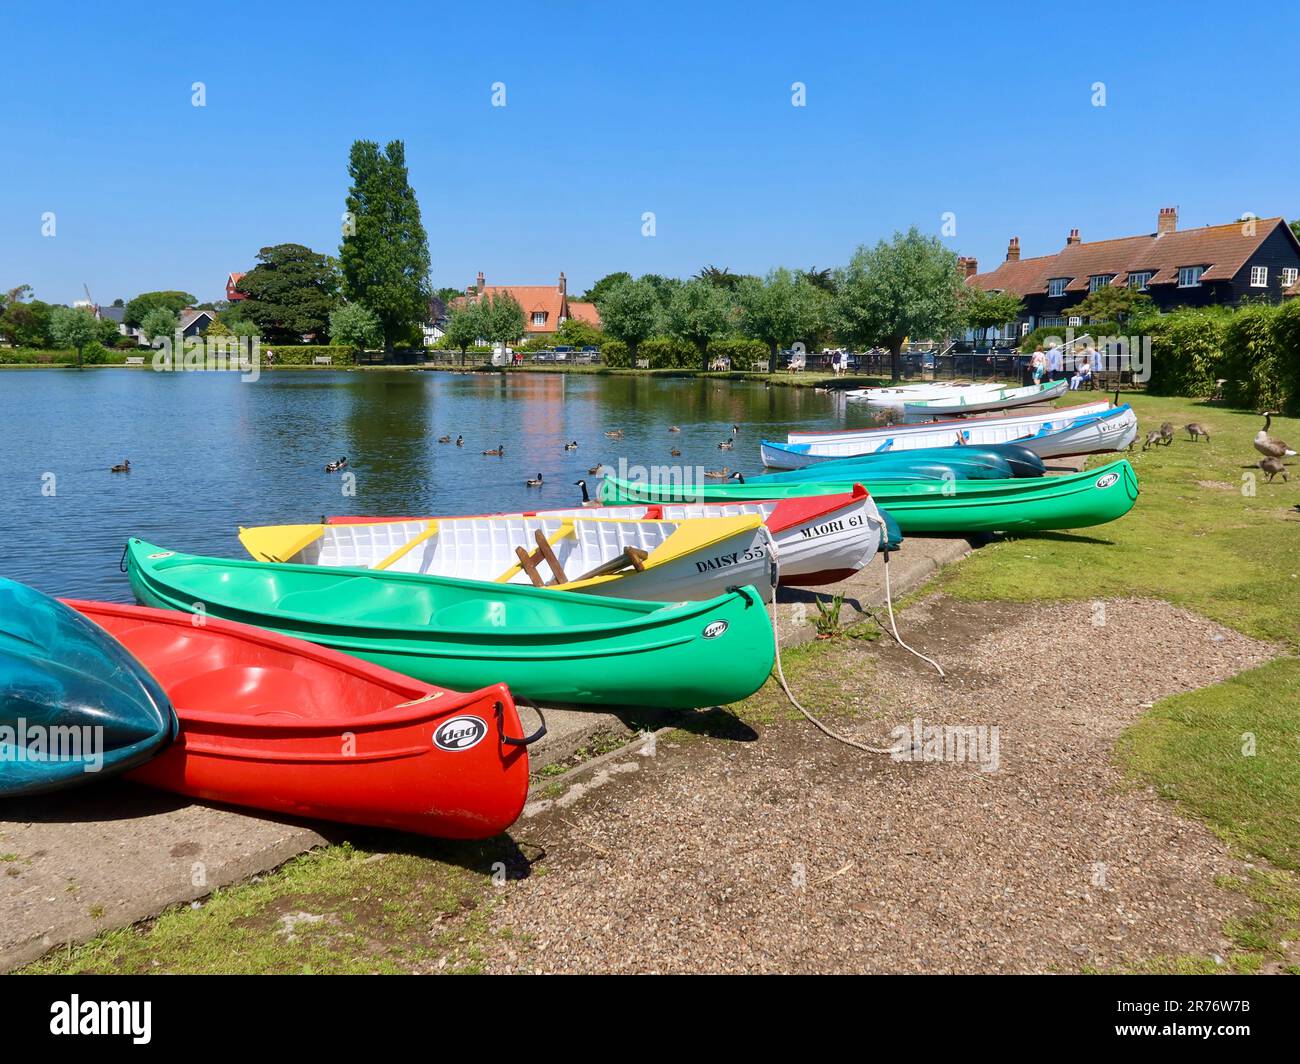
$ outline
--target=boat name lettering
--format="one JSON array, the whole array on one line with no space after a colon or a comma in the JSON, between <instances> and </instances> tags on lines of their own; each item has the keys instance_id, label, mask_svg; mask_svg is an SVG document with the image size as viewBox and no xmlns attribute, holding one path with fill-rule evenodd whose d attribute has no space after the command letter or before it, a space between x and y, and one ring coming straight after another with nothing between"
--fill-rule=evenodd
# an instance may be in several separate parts
<instances>
[{"instance_id":1,"label":"boat name lettering","mask_svg":"<svg viewBox=\"0 0 1300 1064\"><path fill-rule=\"evenodd\" d=\"M700 561L696 561L697 573L701 573L731 567L741 563L757 560L764 557L764 551L762 547L753 547L741 552L735 552Z\"/></svg>"},{"instance_id":2,"label":"boat name lettering","mask_svg":"<svg viewBox=\"0 0 1300 1064\"><path fill-rule=\"evenodd\" d=\"M438 748L451 752L462 752L475 746L487 735L488 727L485 721L475 716L466 715L452 718L441 724L434 733L433 742Z\"/></svg>"}]
</instances>

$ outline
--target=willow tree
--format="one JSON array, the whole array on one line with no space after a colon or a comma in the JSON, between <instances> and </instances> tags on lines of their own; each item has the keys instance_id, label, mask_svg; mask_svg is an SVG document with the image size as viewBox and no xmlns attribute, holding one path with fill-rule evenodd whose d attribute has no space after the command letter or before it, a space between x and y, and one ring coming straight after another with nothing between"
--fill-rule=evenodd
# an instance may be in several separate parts
<instances>
[{"instance_id":1,"label":"willow tree","mask_svg":"<svg viewBox=\"0 0 1300 1064\"><path fill-rule=\"evenodd\" d=\"M771 270L763 280L746 276L737 287L743 333L767 344L769 349L769 372L775 373L778 368L779 349L812 336L824 322L825 296L803 277L785 268Z\"/></svg>"},{"instance_id":2,"label":"willow tree","mask_svg":"<svg viewBox=\"0 0 1300 1064\"><path fill-rule=\"evenodd\" d=\"M891 380L899 380L901 350L908 338L931 340L944 339L961 324L960 297L963 285L955 254L943 246L938 238L924 236L915 226L906 233L896 232L890 241L881 240L874 248L859 246L848 265L837 272L834 306L837 333L849 344L885 346L891 354Z\"/></svg>"},{"instance_id":3,"label":"willow tree","mask_svg":"<svg viewBox=\"0 0 1300 1064\"><path fill-rule=\"evenodd\" d=\"M391 141L382 152L376 142L360 140L353 143L348 167L352 183L347 196L343 238L339 258L345 298L369 308L380 321L386 354L424 322L431 296L429 247L416 196L409 183L403 141Z\"/></svg>"}]
</instances>

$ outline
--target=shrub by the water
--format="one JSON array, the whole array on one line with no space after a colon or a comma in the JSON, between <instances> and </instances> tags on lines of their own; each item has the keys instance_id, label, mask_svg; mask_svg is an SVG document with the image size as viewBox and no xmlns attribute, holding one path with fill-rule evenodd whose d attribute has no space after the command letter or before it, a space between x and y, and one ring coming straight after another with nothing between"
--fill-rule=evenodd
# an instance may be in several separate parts
<instances>
[{"instance_id":1,"label":"shrub by the water","mask_svg":"<svg viewBox=\"0 0 1300 1064\"><path fill-rule=\"evenodd\" d=\"M1152 343L1152 364L1148 390L1154 394L1205 397L1213 395L1216 389L1216 379L1221 376L1223 338L1230 314L1218 308L1189 308L1176 311L1151 320L1149 327Z\"/></svg>"},{"instance_id":2,"label":"shrub by the water","mask_svg":"<svg viewBox=\"0 0 1300 1064\"><path fill-rule=\"evenodd\" d=\"M1251 304L1239 308L1226 324L1223 335L1221 376L1226 379L1225 398L1234 406L1274 409L1286 405L1286 384L1283 373L1283 355L1274 332L1280 308L1262 304Z\"/></svg>"}]
</instances>

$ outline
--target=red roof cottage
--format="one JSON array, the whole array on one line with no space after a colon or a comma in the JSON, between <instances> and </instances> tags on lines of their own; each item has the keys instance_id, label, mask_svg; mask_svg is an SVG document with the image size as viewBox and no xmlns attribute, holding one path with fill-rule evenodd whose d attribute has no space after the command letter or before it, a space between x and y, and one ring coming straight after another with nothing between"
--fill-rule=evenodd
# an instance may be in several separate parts
<instances>
[{"instance_id":1,"label":"red roof cottage","mask_svg":"<svg viewBox=\"0 0 1300 1064\"><path fill-rule=\"evenodd\" d=\"M560 273L557 284L552 286L486 285L483 272L479 270L475 284L466 287L466 294L453 302L463 305L467 301L474 301L485 296L492 297L502 294L510 294L520 305L525 315L525 338L544 337L555 333L561 323L570 318L581 320L599 328L601 324L599 314L594 304L569 299L567 295L567 283L564 273Z\"/></svg>"}]
</instances>

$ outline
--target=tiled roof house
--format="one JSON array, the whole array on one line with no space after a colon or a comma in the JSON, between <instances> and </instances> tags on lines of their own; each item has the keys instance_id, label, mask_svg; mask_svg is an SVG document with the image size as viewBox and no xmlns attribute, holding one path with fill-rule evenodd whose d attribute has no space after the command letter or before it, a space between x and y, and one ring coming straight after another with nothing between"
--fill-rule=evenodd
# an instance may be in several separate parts
<instances>
[{"instance_id":1,"label":"tiled roof house","mask_svg":"<svg viewBox=\"0 0 1300 1064\"><path fill-rule=\"evenodd\" d=\"M560 273L557 285L550 286L487 285L482 270L477 275L476 283L466 288L466 295L453 302L462 304L466 301L508 293L521 305L525 316L525 338L554 334L561 323L569 318L577 318L600 328L600 316L594 304L568 299L565 273Z\"/></svg>"},{"instance_id":2,"label":"tiled roof house","mask_svg":"<svg viewBox=\"0 0 1300 1064\"><path fill-rule=\"evenodd\" d=\"M1021 259L1019 239L1011 237L1004 262L991 272L979 273L976 259L960 259L967 283L988 291L1008 291L1024 298L1025 311L1017 325L1021 334L1043 325L1071 325L1069 310L1101 286L1129 286L1147 293L1159 309L1216 304L1235 304L1249 298L1276 302L1295 292L1300 280L1300 242L1283 218L1246 219L1226 224L1179 231L1177 208L1161 208L1155 233L1084 243L1077 229L1071 230L1063 249L1050 255Z\"/></svg>"}]
</instances>

